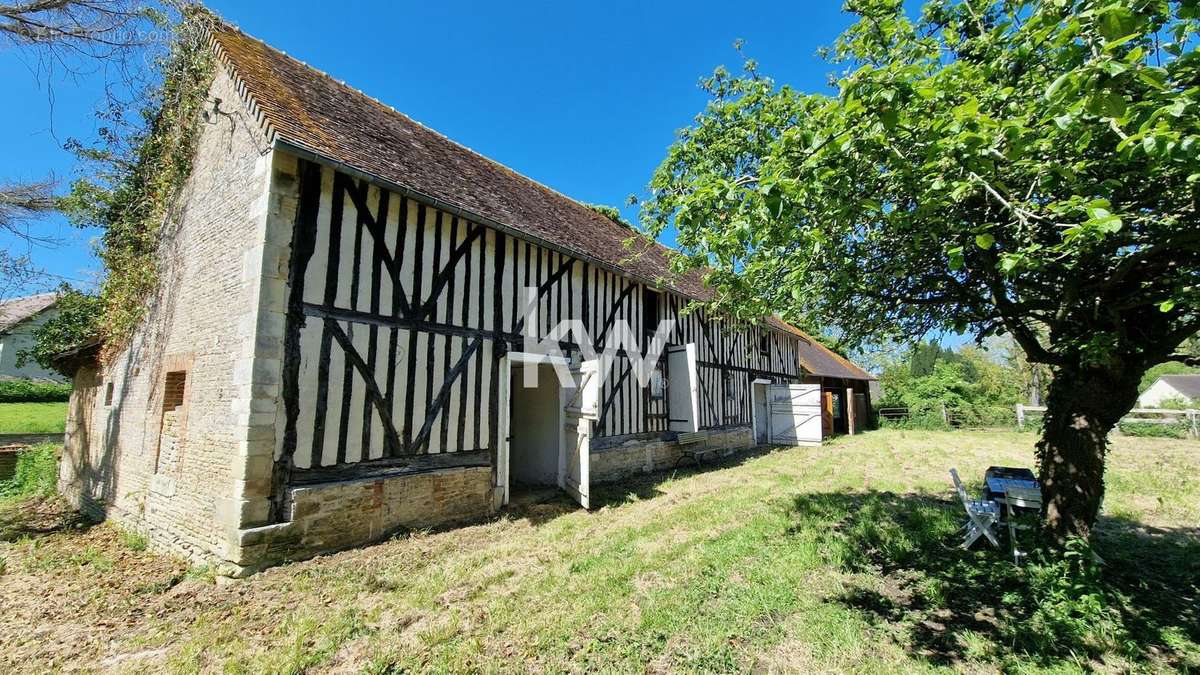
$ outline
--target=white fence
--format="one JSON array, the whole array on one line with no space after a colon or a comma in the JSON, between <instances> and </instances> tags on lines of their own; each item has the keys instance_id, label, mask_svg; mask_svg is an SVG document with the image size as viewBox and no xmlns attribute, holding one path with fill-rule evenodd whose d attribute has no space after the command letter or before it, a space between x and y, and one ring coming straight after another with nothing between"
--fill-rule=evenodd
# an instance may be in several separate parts
<instances>
[{"instance_id":1,"label":"white fence","mask_svg":"<svg viewBox=\"0 0 1200 675\"><path fill-rule=\"evenodd\" d=\"M1189 438L1200 438L1200 410L1194 409L1171 409L1137 408L1129 411L1127 415L1120 420L1121 423L1186 425ZM1031 412L1044 413L1048 409L1044 406L1028 406L1021 404L1015 405L1018 428L1024 429L1027 413Z\"/></svg>"}]
</instances>

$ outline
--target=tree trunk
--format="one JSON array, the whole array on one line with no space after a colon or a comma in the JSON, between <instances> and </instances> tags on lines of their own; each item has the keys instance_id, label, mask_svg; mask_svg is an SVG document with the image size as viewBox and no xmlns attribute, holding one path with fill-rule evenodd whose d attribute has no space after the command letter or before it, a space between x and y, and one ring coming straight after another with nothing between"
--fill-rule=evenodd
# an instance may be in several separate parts
<instances>
[{"instance_id":1,"label":"tree trunk","mask_svg":"<svg viewBox=\"0 0 1200 675\"><path fill-rule=\"evenodd\" d=\"M1099 513L1104 494L1104 470L1108 434L1135 403L1141 374L1094 369L1064 368L1057 372L1049 387L1041 438L1036 449L1043 490L1043 524L1050 541L1061 546L1071 537L1088 537Z\"/></svg>"}]
</instances>

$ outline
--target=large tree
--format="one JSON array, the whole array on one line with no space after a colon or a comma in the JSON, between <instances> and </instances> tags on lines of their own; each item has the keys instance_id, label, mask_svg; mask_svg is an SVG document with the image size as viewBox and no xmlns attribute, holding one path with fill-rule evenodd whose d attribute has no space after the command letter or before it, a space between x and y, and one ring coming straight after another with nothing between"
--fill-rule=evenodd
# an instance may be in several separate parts
<instances>
[{"instance_id":1,"label":"large tree","mask_svg":"<svg viewBox=\"0 0 1200 675\"><path fill-rule=\"evenodd\" d=\"M671 148L654 176L643 214L652 232L674 224L684 253L680 265L709 265L717 306L747 318L770 312L831 327L846 344L885 338L915 339L938 329L1014 337L1030 361L1053 368L1038 455L1047 532L1056 540L1088 535L1101 507L1107 434L1135 402L1140 378L1149 367L1171 358L1179 344L1200 329L1200 219L1197 212L1200 142L1197 0L933 0L912 20L898 0L849 0L857 20L827 53L843 69L831 95L805 95L762 77L752 61L741 76L720 69L704 83L713 99Z\"/></svg>"}]
</instances>

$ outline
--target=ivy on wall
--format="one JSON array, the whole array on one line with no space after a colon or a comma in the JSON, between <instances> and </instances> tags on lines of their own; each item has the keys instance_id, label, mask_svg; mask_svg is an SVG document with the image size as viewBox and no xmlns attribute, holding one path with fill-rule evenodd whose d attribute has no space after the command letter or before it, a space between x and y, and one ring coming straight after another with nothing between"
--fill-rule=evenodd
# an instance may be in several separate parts
<instances>
[{"instance_id":1,"label":"ivy on wall","mask_svg":"<svg viewBox=\"0 0 1200 675\"><path fill-rule=\"evenodd\" d=\"M165 52L153 61L158 83L148 89L147 102L130 124L112 101L101 113L100 143L92 146L70 144L88 170L88 176L73 182L70 194L63 199L63 208L74 225L103 228L98 254L106 272L99 288L100 308L92 334L104 341L102 356L106 359L122 350L143 318L159 283L159 246L164 224L176 217L179 198L192 171L200 128L201 114L215 70L215 60L208 44L211 15L200 7L187 7L179 21L164 28L172 32ZM60 352L74 345L55 345Z\"/></svg>"}]
</instances>

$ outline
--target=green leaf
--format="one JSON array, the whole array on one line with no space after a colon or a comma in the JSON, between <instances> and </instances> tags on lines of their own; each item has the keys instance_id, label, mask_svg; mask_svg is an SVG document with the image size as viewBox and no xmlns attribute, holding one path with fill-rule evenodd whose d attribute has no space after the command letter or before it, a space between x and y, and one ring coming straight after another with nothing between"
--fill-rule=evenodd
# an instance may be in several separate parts
<instances>
[{"instance_id":1,"label":"green leaf","mask_svg":"<svg viewBox=\"0 0 1200 675\"><path fill-rule=\"evenodd\" d=\"M952 112L955 118L964 121L973 119L977 116L979 108L979 103L973 96L960 105L955 107Z\"/></svg>"},{"instance_id":2,"label":"green leaf","mask_svg":"<svg viewBox=\"0 0 1200 675\"><path fill-rule=\"evenodd\" d=\"M993 246L995 239L993 235L989 233L981 233L974 238L977 246L982 249L989 249Z\"/></svg>"},{"instance_id":3,"label":"green leaf","mask_svg":"<svg viewBox=\"0 0 1200 675\"><path fill-rule=\"evenodd\" d=\"M1074 71L1069 71L1062 74L1053 81L1045 91L1045 98L1048 100L1053 100L1056 96L1058 92L1074 75Z\"/></svg>"},{"instance_id":4,"label":"green leaf","mask_svg":"<svg viewBox=\"0 0 1200 675\"><path fill-rule=\"evenodd\" d=\"M962 246L957 246L947 250L949 268L954 271L961 270L965 263Z\"/></svg>"},{"instance_id":5,"label":"green leaf","mask_svg":"<svg viewBox=\"0 0 1200 675\"><path fill-rule=\"evenodd\" d=\"M1158 307L1161 312L1165 313L1169 312L1174 309L1176 303L1171 298L1160 303Z\"/></svg>"},{"instance_id":6,"label":"green leaf","mask_svg":"<svg viewBox=\"0 0 1200 675\"><path fill-rule=\"evenodd\" d=\"M1106 41L1113 41L1128 36L1136 30L1138 23L1138 19L1128 8L1117 5L1111 5L1105 8L1099 18L1097 27Z\"/></svg>"},{"instance_id":7,"label":"green leaf","mask_svg":"<svg viewBox=\"0 0 1200 675\"><path fill-rule=\"evenodd\" d=\"M1125 114L1127 105L1124 97L1115 92L1110 91L1103 94L1103 104L1104 110L1108 117L1115 118L1122 118Z\"/></svg>"}]
</instances>

